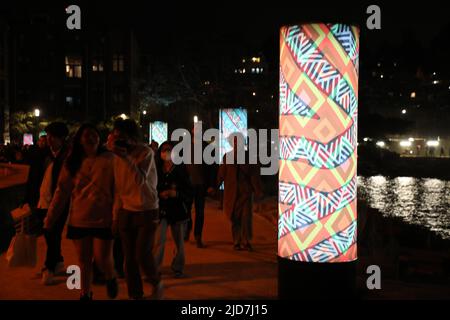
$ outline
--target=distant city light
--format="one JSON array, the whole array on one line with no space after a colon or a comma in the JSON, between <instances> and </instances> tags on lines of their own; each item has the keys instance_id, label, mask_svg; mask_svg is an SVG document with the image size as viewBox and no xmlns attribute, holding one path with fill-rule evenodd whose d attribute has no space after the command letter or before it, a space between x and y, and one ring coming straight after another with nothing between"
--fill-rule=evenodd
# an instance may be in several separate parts
<instances>
[{"instance_id":1,"label":"distant city light","mask_svg":"<svg viewBox=\"0 0 450 320\"><path fill-rule=\"evenodd\" d=\"M439 141L435 140L431 140L427 141L427 146L431 147L435 147L439 146Z\"/></svg>"},{"instance_id":2,"label":"distant city light","mask_svg":"<svg viewBox=\"0 0 450 320\"><path fill-rule=\"evenodd\" d=\"M259 113L259 109L256 109L256 113Z\"/></svg>"},{"instance_id":3,"label":"distant city light","mask_svg":"<svg viewBox=\"0 0 450 320\"><path fill-rule=\"evenodd\" d=\"M416 98L416 92L411 92L410 98L411 97L412 98Z\"/></svg>"},{"instance_id":4,"label":"distant city light","mask_svg":"<svg viewBox=\"0 0 450 320\"><path fill-rule=\"evenodd\" d=\"M382 148L385 147L385 142L383 141L378 141L376 144L377 146Z\"/></svg>"},{"instance_id":5,"label":"distant city light","mask_svg":"<svg viewBox=\"0 0 450 320\"><path fill-rule=\"evenodd\" d=\"M242 72L242 73L246 73L246 69L244 68Z\"/></svg>"},{"instance_id":6,"label":"distant city light","mask_svg":"<svg viewBox=\"0 0 450 320\"><path fill-rule=\"evenodd\" d=\"M436 72L433 72L433 76L437 75L436 74Z\"/></svg>"},{"instance_id":7,"label":"distant city light","mask_svg":"<svg viewBox=\"0 0 450 320\"><path fill-rule=\"evenodd\" d=\"M411 154L413 154L413 151L411 150L408 152Z\"/></svg>"},{"instance_id":8,"label":"distant city light","mask_svg":"<svg viewBox=\"0 0 450 320\"><path fill-rule=\"evenodd\" d=\"M380 78L383 79L384 77L383 73L381 76L380 74Z\"/></svg>"},{"instance_id":9,"label":"distant city light","mask_svg":"<svg viewBox=\"0 0 450 320\"><path fill-rule=\"evenodd\" d=\"M400 141L400 146L403 147L411 147L412 144L411 141L403 140L404 141Z\"/></svg>"},{"instance_id":10,"label":"distant city light","mask_svg":"<svg viewBox=\"0 0 450 320\"><path fill-rule=\"evenodd\" d=\"M434 85L439 84L439 80L434 80L433 83Z\"/></svg>"},{"instance_id":11,"label":"distant city light","mask_svg":"<svg viewBox=\"0 0 450 320\"><path fill-rule=\"evenodd\" d=\"M408 140L408 141L413 142L414 142L414 138L411 138L411 136Z\"/></svg>"},{"instance_id":12,"label":"distant city light","mask_svg":"<svg viewBox=\"0 0 450 320\"><path fill-rule=\"evenodd\" d=\"M402 114L406 114L407 112L407 110L406 109L402 109L401 113L402 111Z\"/></svg>"},{"instance_id":13,"label":"distant city light","mask_svg":"<svg viewBox=\"0 0 450 320\"><path fill-rule=\"evenodd\" d=\"M147 113L146 109L145 111L144 109L143 114L146 115Z\"/></svg>"},{"instance_id":14,"label":"distant city light","mask_svg":"<svg viewBox=\"0 0 450 320\"><path fill-rule=\"evenodd\" d=\"M252 92L252 95L255 96L256 96L256 92Z\"/></svg>"},{"instance_id":15,"label":"distant city light","mask_svg":"<svg viewBox=\"0 0 450 320\"><path fill-rule=\"evenodd\" d=\"M257 63L261 62L260 61L260 58L258 57L253 57L252 60L252 62Z\"/></svg>"},{"instance_id":16,"label":"distant city light","mask_svg":"<svg viewBox=\"0 0 450 320\"><path fill-rule=\"evenodd\" d=\"M198 123L198 117L196 114L193 119L194 123Z\"/></svg>"},{"instance_id":17,"label":"distant city light","mask_svg":"<svg viewBox=\"0 0 450 320\"><path fill-rule=\"evenodd\" d=\"M128 119L127 118L127 117L123 112L119 117L123 119L124 120Z\"/></svg>"},{"instance_id":18,"label":"distant city light","mask_svg":"<svg viewBox=\"0 0 450 320\"><path fill-rule=\"evenodd\" d=\"M381 63L379 61L377 64L378 67L381 67Z\"/></svg>"},{"instance_id":19,"label":"distant city light","mask_svg":"<svg viewBox=\"0 0 450 320\"><path fill-rule=\"evenodd\" d=\"M370 139L366 137L362 140L365 142L366 142Z\"/></svg>"},{"instance_id":20,"label":"distant city light","mask_svg":"<svg viewBox=\"0 0 450 320\"><path fill-rule=\"evenodd\" d=\"M35 109L34 112L35 117L39 117L40 115L40 110L39 109Z\"/></svg>"},{"instance_id":21,"label":"distant city light","mask_svg":"<svg viewBox=\"0 0 450 320\"><path fill-rule=\"evenodd\" d=\"M242 63L245 63L247 61L244 59L242 59Z\"/></svg>"}]
</instances>

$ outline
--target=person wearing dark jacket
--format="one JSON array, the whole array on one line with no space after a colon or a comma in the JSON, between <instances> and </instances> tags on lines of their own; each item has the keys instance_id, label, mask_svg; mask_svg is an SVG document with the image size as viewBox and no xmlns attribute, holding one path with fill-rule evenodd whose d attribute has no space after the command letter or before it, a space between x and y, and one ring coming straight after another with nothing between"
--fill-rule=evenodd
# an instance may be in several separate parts
<instances>
[{"instance_id":1,"label":"person wearing dark jacket","mask_svg":"<svg viewBox=\"0 0 450 320\"><path fill-rule=\"evenodd\" d=\"M157 157L158 161L157 169L158 175L158 186L157 188L160 201L160 217L159 240L156 249L155 257L157 265L161 266L163 261L165 244L166 240L167 227L170 226L172 237L175 243L176 249L175 255L172 261L171 267L175 274L175 277L179 278L183 276L185 262L184 243L184 235L186 228L186 224L190 216L189 211L189 206L192 201L191 184L184 165L176 165L172 162L171 153L173 146L170 142L165 142L159 148Z\"/></svg>"},{"instance_id":2,"label":"person wearing dark jacket","mask_svg":"<svg viewBox=\"0 0 450 320\"><path fill-rule=\"evenodd\" d=\"M66 144L66 138L69 132L67 126L61 122L53 122L46 127L47 140L50 150L44 161L43 171L39 191L39 198L36 207L36 214L43 221L46 215L51 202L56 190L59 177L62 167L68 152L68 148ZM69 211L69 204L63 209L61 214L55 222L54 227L50 230L44 230L44 234L47 247L46 257L44 266L38 275L42 277L42 283L45 285L51 285L55 283L54 278L55 274L61 273L65 273L64 260L61 251L61 240L62 234ZM35 201L29 195L28 199ZM39 172L35 175L40 177Z\"/></svg>"},{"instance_id":3,"label":"person wearing dark jacket","mask_svg":"<svg viewBox=\"0 0 450 320\"><path fill-rule=\"evenodd\" d=\"M194 235L197 248L205 248L202 237L203 232L204 222L205 199L207 194L212 192L216 182L215 178L217 174L217 170L216 166L206 164L202 159L202 163L195 163L194 153L195 147L195 143L201 145L201 150L202 154L207 144L202 142L194 133L196 129L192 129L191 158L191 163L187 164L186 167L192 184L193 196L193 200L189 207L189 214L194 206L195 210L195 223L190 215L187 225L187 230L185 236L185 241L189 241L189 236L194 225Z\"/></svg>"}]
</instances>

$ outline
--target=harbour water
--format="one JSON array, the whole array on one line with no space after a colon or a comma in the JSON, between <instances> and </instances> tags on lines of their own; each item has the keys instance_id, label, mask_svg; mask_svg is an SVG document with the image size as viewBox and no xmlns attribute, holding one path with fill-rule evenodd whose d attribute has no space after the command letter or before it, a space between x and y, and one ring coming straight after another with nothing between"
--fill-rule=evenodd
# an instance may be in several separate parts
<instances>
[{"instance_id":1,"label":"harbour water","mask_svg":"<svg viewBox=\"0 0 450 320\"><path fill-rule=\"evenodd\" d=\"M358 197L367 201L369 206L380 211L383 215L399 217L408 223L421 225L441 235L443 238L450 239L450 181L445 181L437 179L404 177L394 177L376 176L366 177L358 176Z\"/></svg>"}]
</instances>

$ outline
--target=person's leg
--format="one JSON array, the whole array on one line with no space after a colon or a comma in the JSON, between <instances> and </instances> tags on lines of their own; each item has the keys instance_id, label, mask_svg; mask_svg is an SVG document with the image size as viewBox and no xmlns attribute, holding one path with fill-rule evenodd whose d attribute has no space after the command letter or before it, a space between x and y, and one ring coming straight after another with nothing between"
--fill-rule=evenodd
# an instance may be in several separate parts
<instances>
[{"instance_id":1,"label":"person's leg","mask_svg":"<svg viewBox=\"0 0 450 320\"><path fill-rule=\"evenodd\" d=\"M184 244L183 240L184 236L185 222L181 223L177 223L170 225L171 232L176 248L175 256L172 261L171 268L175 272L176 276L181 276L184 270L185 260Z\"/></svg>"},{"instance_id":2,"label":"person's leg","mask_svg":"<svg viewBox=\"0 0 450 320\"><path fill-rule=\"evenodd\" d=\"M245 204L241 215L242 237L242 242L247 250L252 251L253 249L251 245L252 235L252 216L253 218L252 201L250 197Z\"/></svg>"},{"instance_id":3,"label":"person's leg","mask_svg":"<svg viewBox=\"0 0 450 320\"><path fill-rule=\"evenodd\" d=\"M94 247L94 258L98 267L104 274L107 281L115 277L113 263L112 250L113 244L113 240L93 239Z\"/></svg>"},{"instance_id":4,"label":"person's leg","mask_svg":"<svg viewBox=\"0 0 450 320\"><path fill-rule=\"evenodd\" d=\"M156 264L159 270L161 270L163 264L163 260L164 256L166 239L167 229L167 220L162 218L157 229L156 233L156 237L154 251L155 258Z\"/></svg>"},{"instance_id":5,"label":"person's leg","mask_svg":"<svg viewBox=\"0 0 450 320\"><path fill-rule=\"evenodd\" d=\"M114 270L113 253L112 251L113 247L113 240L94 239L94 255L96 260L99 267L105 275L107 293L110 299L116 298L118 293L118 285Z\"/></svg>"},{"instance_id":6,"label":"person's leg","mask_svg":"<svg viewBox=\"0 0 450 320\"><path fill-rule=\"evenodd\" d=\"M241 242L241 221L239 217L236 213L237 212L233 212L232 215L231 219L232 229L232 233L234 248L238 250L239 248L240 250Z\"/></svg>"},{"instance_id":7,"label":"person's leg","mask_svg":"<svg viewBox=\"0 0 450 320\"><path fill-rule=\"evenodd\" d=\"M45 266L50 272L55 273L57 264L64 261L61 252L61 245L62 235L65 224L67 217L67 212L66 212L60 216L55 223L54 227L52 229L44 231L44 234L47 246L47 251L45 263Z\"/></svg>"},{"instance_id":8,"label":"person's leg","mask_svg":"<svg viewBox=\"0 0 450 320\"><path fill-rule=\"evenodd\" d=\"M81 239L73 240L78 257L78 261L81 273L81 296L90 295L91 293L91 280L92 270L93 248L93 239L90 237L86 237Z\"/></svg>"},{"instance_id":9,"label":"person's leg","mask_svg":"<svg viewBox=\"0 0 450 320\"><path fill-rule=\"evenodd\" d=\"M204 188L203 186L196 186L195 196L194 201L195 199L195 222L194 235L197 242L197 245L202 247L203 246L202 241L202 234L204 222L205 195Z\"/></svg>"},{"instance_id":10,"label":"person's leg","mask_svg":"<svg viewBox=\"0 0 450 320\"><path fill-rule=\"evenodd\" d=\"M190 237L190 232L191 234L193 224L192 217L192 208L194 207L195 197L195 188L194 190L194 201L191 202L189 208L188 207L189 213L189 218L187 223L186 226L184 241L188 242Z\"/></svg>"},{"instance_id":11,"label":"person's leg","mask_svg":"<svg viewBox=\"0 0 450 320\"><path fill-rule=\"evenodd\" d=\"M115 237L113 247L113 252L114 266L119 278L123 278L124 276L124 258L123 254L122 245L120 238L121 237Z\"/></svg>"},{"instance_id":12,"label":"person's leg","mask_svg":"<svg viewBox=\"0 0 450 320\"><path fill-rule=\"evenodd\" d=\"M138 229L133 226L134 213L120 212L119 215L119 227L120 237L121 237L125 263L125 276L127 284L128 292L129 297L135 299L143 298L143 289L136 251L137 235Z\"/></svg>"},{"instance_id":13,"label":"person's leg","mask_svg":"<svg viewBox=\"0 0 450 320\"><path fill-rule=\"evenodd\" d=\"M158 226L158 222L155 218L156 214L145 212L140 218L137 234L136 249L136 255L138 262L150 283L154 286L158 285L160 281L160 273L156 261L154 254L155 246L155 241L156 233Z\"/></svg>"}]
</instances>

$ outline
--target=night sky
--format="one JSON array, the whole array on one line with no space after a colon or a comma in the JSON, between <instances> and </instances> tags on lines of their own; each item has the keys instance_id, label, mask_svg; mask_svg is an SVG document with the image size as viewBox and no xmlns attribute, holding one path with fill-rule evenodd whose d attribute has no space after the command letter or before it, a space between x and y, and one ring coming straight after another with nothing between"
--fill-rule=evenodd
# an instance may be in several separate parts
<instances>
[{"instance_id":1,"label":"night sky","mask_svg":"<svg viewBox=\"0 0 450 320\"><path fill-rule=\"evenodd\" d=\"M2 5L4 13L8 16L23 13L27 6L37 8L44 11L49 8L57 11L66 4L80 4L84 18L103 24L122 26L132 26L143 40L147 37L155 40L154 45L163 44L169 37L176 46L176 37L189 37L198 42L207 42L213 40L236 42L258 47L273 36L278 34L279 25L305 21L329 21L357 23L362 26L362 39L377 45L385 41L395 43L407 32L412 32L426 47L430 42L446 24L449 24L448 13L445 7L445 1L408 2L398 1L284 1L237 1L233 0L225 1L102 1L16 1ZM367 18L366 9L369 4L379 4L382 14L382 30L371 31L364 27Z\"/></svg>"},{"instance_id":2,"label":"night sky","mask_svg":"<svg viewBox=\"0 0 450 320\"><path fill-rule=\"evenodd\" d=\"M379 61L398 61L412 72L420 66L429 71L438 69L450 73L450 67L442 57L446 57L450 51L450 43L447 39L450 32L450 23L444 1L429 0L425 3L390 1L310 1L243 1L230 0L226 1L143 1L67 0L59 2L51 1L27 1L19 0L5 5L0 9L8 19L21 17L28 11L49 13L59 19L58 23L64 31L66 16L64 9L69 4L79 4L82 11L82 33L98 28L107 30L112 27L123 29L133 29L137 39L141 53L153 56L153 61L176 59L183 56L195 64L199 61L207 64L215 64L224 56L238 62L243 56L264 55L272 68L278 63L279 28L283 25L305 22L341 22L359 25L361 30L361 64L373 65ZM366 27L367 7L373 3L381 7L381 30L370 30Z\"/></svg>"}]
</instances>

